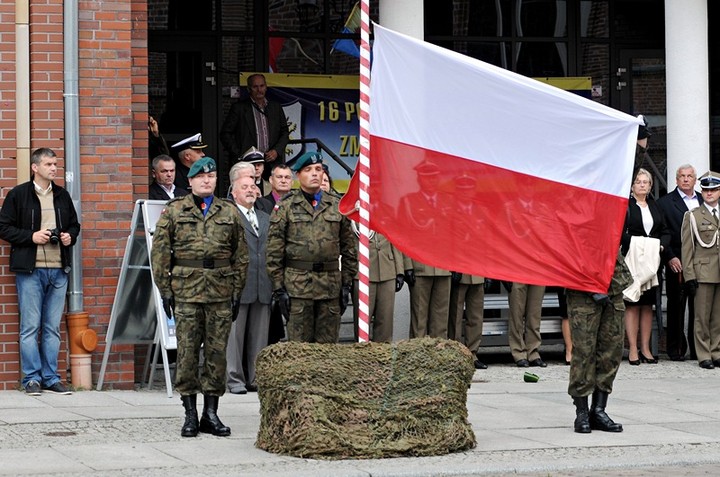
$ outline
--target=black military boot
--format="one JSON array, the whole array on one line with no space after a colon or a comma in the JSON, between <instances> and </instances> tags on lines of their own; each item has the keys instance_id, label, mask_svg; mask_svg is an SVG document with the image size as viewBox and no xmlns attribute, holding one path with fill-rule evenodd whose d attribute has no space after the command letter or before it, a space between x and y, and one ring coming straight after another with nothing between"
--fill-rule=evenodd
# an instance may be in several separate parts
<instances>
[{"instance_id":1,"label":"black military boot","mask_svg":"<svg viewBox=\"0 0 720 477\"><path fill-rule=\"evenodd\" d=\"M219 397L205 394L203 411L200 423L199 431L205 433L210 433L216 436L229 436L231 433L231 429L223 424L217 416L217 410L219 401Z\"/></svg>"},{"instance_id":2,"label":"black military boot","mask_svg":"<svg viewBox=\"0 0 720 477\"><path fill-rule=\"evenodd\" d=\"M583 397L573 397L573 401L576 407L576 418L574 422L574 431L578 433L590 433L591 429L589 421L588 408L588 400L587 395Z\"/></svg>"},{"instance_id":3,"label":"black military boot","mask_svg":"<svg viewBox=\"0 0 720 477\"><path fill-rule=\"evenodd\" d=\"M196 406L197 394L192 394L194 395L181 396L181 400L185 409L185 421L181 431L181 437L193 437L197 436L199 423L198 420L198 416Z\"/></svg>"},{"instance_id":4,"label":"black military boot","mask_svg":"<svg viewBox=\"0 0 720 477\"><path fill-rule=\"evenodd\" d=\"M590 429L608 432L622 432L623 430L622 424L616 423L606 414L605 409L609 393L596 389L593 394L592 399L592 404L589 417Z\"/></svg>"}]
</instances>

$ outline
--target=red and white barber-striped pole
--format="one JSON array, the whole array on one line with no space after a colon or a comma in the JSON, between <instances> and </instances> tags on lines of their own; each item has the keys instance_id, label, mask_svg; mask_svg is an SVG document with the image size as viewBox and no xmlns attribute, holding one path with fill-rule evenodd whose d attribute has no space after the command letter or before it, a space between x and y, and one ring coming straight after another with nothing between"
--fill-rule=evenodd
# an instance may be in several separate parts
<instances>
[{"instance_id":1,"label":"red and white barber-striped pole","mask_svg":"<svg viewBox=\"0 0 720 477\"><path fill-rule=\"evenodd\" d=\"M360 132L359 181L359 247L358 252L359 274L359 290L358 297L359 305L358 338L359 342L369 342L369 199L369 177L370 165L369 154L370 150L369 131L370 72L369 19L369 0L361 0L361 34L360 57L360 112L359 116Z\"/></svg>"}]
</instances>

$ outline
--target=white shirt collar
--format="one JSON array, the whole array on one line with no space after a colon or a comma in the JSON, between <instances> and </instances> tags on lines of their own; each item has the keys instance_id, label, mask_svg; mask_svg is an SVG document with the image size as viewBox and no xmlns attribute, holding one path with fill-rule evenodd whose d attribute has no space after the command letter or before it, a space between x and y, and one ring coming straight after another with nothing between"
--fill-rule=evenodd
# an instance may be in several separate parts
<instances>
[{"instance_id":1,"label":"white shirt collar","mask_svg":"<svg viewBox=\"0 0 720 477\"><path fill-rule=\"evenodd\" d=\"M688 200L697 199L697 193L694 189L693 191L693 195L688 195L684 193L681 189L677 188L677 191L683 200Z\"/></svg>"}]
</instances>

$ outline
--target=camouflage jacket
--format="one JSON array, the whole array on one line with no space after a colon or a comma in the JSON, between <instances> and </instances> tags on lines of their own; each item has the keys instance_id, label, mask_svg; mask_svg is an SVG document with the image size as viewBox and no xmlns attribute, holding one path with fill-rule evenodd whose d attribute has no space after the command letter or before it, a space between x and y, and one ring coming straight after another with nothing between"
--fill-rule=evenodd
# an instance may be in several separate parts
<instances>
[{"instance_id":1,"label":"camouflage jacket","mask_svg":"<svg viewBox=\"0 0 720 477\"><path fill-rule=\"evenodd\" d=\"M612 299L617 298L621 304L622 302L622 291L632 284L633 280L632 275L625 262L625 258L618 249L613 275L608 290L606 294ZM593 293L567 289L568 292L581 293L587 293L587 295L593 295Z\"/></svg>"},{"instance_id":2,"label":"camouflage jacket","mask_svg":"<svg viewBox=\"0 0 720 477\"><path fill-rule=\"evenodd\" d=\"M192 194L170 200L157 221L151 254L153 277L162 297L173 296L180 301L198 303L219 302L240 296L245 283L248 261L248 251L239 210L229 200L214 198L205 218L194 202ZM184 260L205 261L229 260L229 265L210 268L176 265Z\"/></svg>"},{"instance_id":3,"label":"camouflage jacket","mask_svg":"<svg viewBox=\"0 0 720 477\"><path fill-rule=\"evenodd\" d=\"M626 264L624 256L618 251L616 262L608 293L609 296L622 295L623 290L624 290L631 285L633 281L632 275Z\"/></svg>"},{"instance_id":4,"label":"camouflage jacket","mask_svg":"<svg viewBox=\"0 0 720 477\"><path fill-rule=\"evenodd\" d=\"M350 221L338 211L339 200L335 195L323 194L317 210L313 209L300 190L292 190L278 203L271 215L267 246L267 269L275 290L284 286L291 297L310 299L329 299L339 297L341 285L351 285L353 278L357 272L357 239L352 230ZM317 270L297 268L293 263L316 265L333 269L332 262L337 262L341 257L341 270Z\"/></svg>"}]
</instances>

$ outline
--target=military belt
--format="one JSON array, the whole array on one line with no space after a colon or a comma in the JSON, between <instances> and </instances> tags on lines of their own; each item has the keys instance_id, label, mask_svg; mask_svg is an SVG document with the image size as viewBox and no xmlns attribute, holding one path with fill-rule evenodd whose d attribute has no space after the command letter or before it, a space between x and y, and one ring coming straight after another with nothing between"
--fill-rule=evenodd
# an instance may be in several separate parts
<instances>
[{"instance_id":1,"label":"military belt","mask_svg":"<svg viewBox=\"0 0 720 477\"><path fill-rule=\"evenodd\" d=\"M314 262L298 260L287 260L286 265L287 267L292 268L311 271L315 272L330 271L335 271L339 270L339 261L319 262Z\"/></svg>"},{"instance_id":2,"label":"military belt","mask_svg":"<svg viewBox=\"0 0 720 477\"><path fill-rule=\"evenodd\" d=\"M195 260L191 259L176 259L174 263L177 266L196 268L211 269L225 267L231 266L230 259L222 259L218 260L210 259Z\"/></svg>"}]
</instances>

